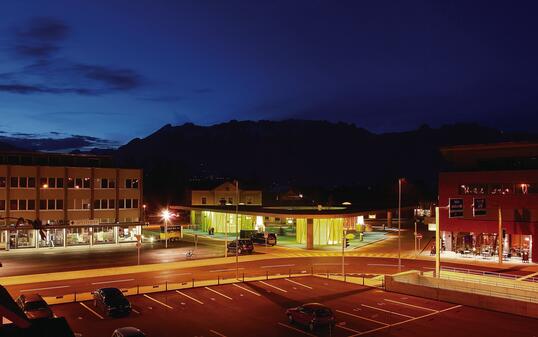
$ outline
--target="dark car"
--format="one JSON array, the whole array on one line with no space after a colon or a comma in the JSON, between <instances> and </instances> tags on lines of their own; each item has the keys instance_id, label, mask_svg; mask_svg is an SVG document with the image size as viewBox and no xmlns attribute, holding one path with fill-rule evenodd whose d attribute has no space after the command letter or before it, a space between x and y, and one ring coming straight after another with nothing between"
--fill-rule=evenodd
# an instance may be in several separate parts
<instances>
[{"instance_id":1,"label":"dark car","mask_svg":"<svg viewBox=\"0 0 538 337\"><path fill-rule=\"evenodd\" d=\"M137 328L133 327L124 327L116 329L112 335L112 337L146 337L146 336L142 331Z\"/></svg>"},{"instance_id":2,"label":"dark car","mask_svg":"<svg viewBox=\"0 0 538 337\"><path fill-rule=\"evenodd\" d=\"M107 316L117 316L128 315L131 311L131 305L120 289L116 288L101 288L93 293L94 297L94 306L100 307Z\"/></svg>"},{"instance_id":3,"label":"dark car","mask_svg":"<svg viewBox=\"0 0 538 337\"><path fill-rule=\"evenodd\" d=\"M236 246L237 248L237 253L240 254L246 253L249 254L253 253L254 247L251 239L240 239L238 240L234 240L229 243L227 249L228 249L228 253L236 253ZM237 245L237 241L239 242Z\"/></svg>"},{"instance_id":4,"label":"dark car","mask_svg":"<svg viewBox=\"0 0 538 337\"><path fill-rule=\"evenodd\" d=\"M265 233L261 232L252 235L251 238L254 243L265 244L266 242ZM267 233L267 244L273 246L277 244L277 239L276 234L272 233Z\"/></svg>"},{"instance_id":5,"label":"dark car","mask_svg":"<svg viewBox=\"0 0 538 337\"><path fill-rule=\"evenodd\" d=\"M53 313L48 305L39 294L30 294L26 295L22 294L17 298L16 302L21 309L26 315L30 319L44 319L53 318Z\"/></svg>"},{"instance_id":6,"label":"dark car","mask_svg":"<svg viewBox=\"0 0 538 337\"><path fill-rule=\"evenodd\" d=\"M296 322L303 325L307 326L312 331L319 326L325 326L329 325L334 326L335 322L335 318L333 313L331 309L321 304L317 303L309 303L293 308L287 309L286 314L290 323Z\"/></svg>"}]
</instances>

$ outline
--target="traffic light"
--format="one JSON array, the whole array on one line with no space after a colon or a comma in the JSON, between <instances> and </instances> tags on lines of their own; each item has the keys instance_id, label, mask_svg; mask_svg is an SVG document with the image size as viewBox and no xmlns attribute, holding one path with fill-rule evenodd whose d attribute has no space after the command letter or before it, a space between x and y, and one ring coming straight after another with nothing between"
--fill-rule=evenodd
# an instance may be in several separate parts
<instances>
[{"instance_id":1,"label":"traffic light","mask_svg":"<svg viewBox=\"0 0 538 337\"><path fill-rule=\"evenodd\" d=\"M347 238L345 238L345 247L344 245L345 248L349 247L349 239Z\"/></svg>"}]
</instances>

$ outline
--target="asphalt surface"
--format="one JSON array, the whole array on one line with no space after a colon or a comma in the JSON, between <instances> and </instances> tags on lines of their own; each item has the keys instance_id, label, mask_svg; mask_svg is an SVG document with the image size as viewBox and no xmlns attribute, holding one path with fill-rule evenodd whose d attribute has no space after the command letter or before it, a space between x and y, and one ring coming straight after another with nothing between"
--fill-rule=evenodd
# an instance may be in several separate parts
<instances>
[{"instance_id":1,"label":"asphalt surface","mask_svg":"<svg viewBox=\"0 0 538 337\"><path fill-rule=\"evenodd\" d=\"M185 268L107 276L95 276L77 279L14 285L5 286L14 298L25 292L37 292L44 296L59 296L68 294L90 292L96 289L107 285L125 288L172 283L179 283L206 280L213 280L225 278L234 278L236 274L236 263L213 265ZM341 257L321 257L280 258L238 263L238 273L240 278L269 275L341 273ZM345 274L370 275L389 274L398 272L397 259L384 258L346 257ZM411 270L431 271L434 267L434 262L421 260L402 260L402 271ZM497 271L499 268L491 267L472 266L444 263L443 266L470 268L474 270ZM516 268L514 269L502 269L503 273L520 275L526 273Z\"/></svg>"},{"instance_id":2,"label":"asphalt surface","mask_svg":"<svg viewBox=\"0 0 538 337\"><path fill-rule=\"evenodd\" d=\"M436 336L440 337L471 336L508 336L529 337L538 335L538 320L410 296L385 292L379 289L315 277L302 277L197 288L140 295L128 296L134 310L129 316L121 318L108 318L90 301L57 305L52 308L56 315L65 317L74 331L82 337L110 336L116 328L126 326L138 327L149 336L217 336L221 337L240 336L392 336ZM308 302L318 302L329 306L335 314L337 324L333 329L321 328L309 333L307 328L287 321L284 310Z\"/></svg>"}]
</instances>

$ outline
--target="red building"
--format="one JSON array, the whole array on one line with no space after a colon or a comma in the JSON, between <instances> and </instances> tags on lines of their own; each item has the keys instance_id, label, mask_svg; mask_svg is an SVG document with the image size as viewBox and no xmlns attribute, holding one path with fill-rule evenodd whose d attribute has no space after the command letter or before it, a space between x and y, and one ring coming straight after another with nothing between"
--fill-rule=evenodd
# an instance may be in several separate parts
<instances>
[{"instance_id":1,"label":"red building","mask_svg":"<svg viewBox=\"0 0 538 337\"><path fill-rule=\"evenodd\" d=\"M468 254L498 256L499 216L500 212L503 252L506 258L524 260L528 257L538 263L538 143L501 143L497 144L456 146L440 149L450 168L439 174L439 196L441 237L445 250Z\"/></svg>"}]
</instances>

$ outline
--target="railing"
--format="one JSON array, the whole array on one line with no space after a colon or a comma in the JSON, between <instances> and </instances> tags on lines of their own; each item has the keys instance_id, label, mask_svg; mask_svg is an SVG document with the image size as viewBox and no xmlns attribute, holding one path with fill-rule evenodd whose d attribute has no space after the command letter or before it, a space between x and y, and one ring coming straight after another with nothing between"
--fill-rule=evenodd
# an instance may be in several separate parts
<instances>
[{"instance_id":1,"label":"railing","mask_svg":"<svg viewBox=\"0 0 538 337\"><path fill-rule=\"evenodd\" d=\"M274 279L293 278L308 276L315 276L373 287L382 287L383 280L375 275L351 273L343 275L337 272L338 268L334 267L321 267L312 265L308 268L295 269L287 268L276 268L270 271L258 272L251 272L240 269L237 278L235 267L223 266L230 268L211 276L197 275L185 272L172 275L158 275L152 278L130 278L126 274L122 280L114 280L98 282L84 286L80 286L67 292L65 288L43 290L39 292L48 304L57 304L93 300L93 291L103 287L118 287L126 296L178 290L192 288L258 281L266 281Z\"/></svg>"},{"instance_id":2,"label":"railing","mask_svg":"<svg viewBox=\"0 0 538 337\"><path fill-rule=\"evenodd\" d=\"M495 272L489 271L472 269L460 268L454 267L442 266L440 270L457 272L462 273L483 276L489 276L496 277L501 279L516 280L521 277L524 277L524 275L518 275L502 273ZM533 282L538 282L538 278L531 277L523 280Z\"/></svg>"}]
</instances>

